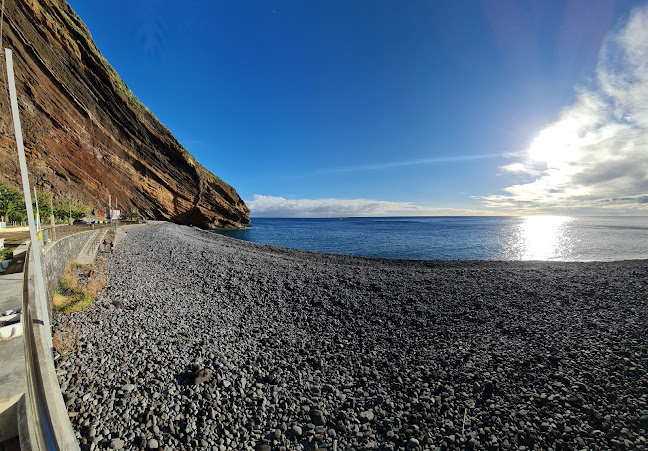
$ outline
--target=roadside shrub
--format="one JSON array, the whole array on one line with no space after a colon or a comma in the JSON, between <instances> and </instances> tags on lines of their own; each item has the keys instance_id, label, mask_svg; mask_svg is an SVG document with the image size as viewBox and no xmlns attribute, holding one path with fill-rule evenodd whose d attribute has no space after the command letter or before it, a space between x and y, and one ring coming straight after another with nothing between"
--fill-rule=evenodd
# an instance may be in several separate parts
<instances>
[{"instance_id":1,"label":"roadside shrub","mask_svg":"<svg viewBox=\"0 0 648 451\"><path fill-rule=\"evenodd\" d=\"M80 334L75 325L69 325L62 329L56 331L53 336L52 341L54 349L63 357L65 357L78 351Z\"/></svg>"}]
</instances>

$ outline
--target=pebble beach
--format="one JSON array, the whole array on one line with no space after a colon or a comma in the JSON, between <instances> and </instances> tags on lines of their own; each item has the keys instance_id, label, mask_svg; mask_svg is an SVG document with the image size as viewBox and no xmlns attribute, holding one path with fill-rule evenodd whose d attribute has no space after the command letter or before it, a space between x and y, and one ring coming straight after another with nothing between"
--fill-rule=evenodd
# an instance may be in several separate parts
<instances>
[{"instance_id":1,"label":"pebble beach","mask_svg":"<svg viewBox=\"0 0 648 451\"><path fill-rule=\"evenodd\" d=\"M59 382L81 449L335 450L394 449L648 449L648 260L564 263L556 262L423 261L375 259L314 253L240 241L191 227L163 224L122 228L114 251L103 265L110 282L103 295L85 312L55 316L54 330L78 333L78 347L66 356L55 354Z\"/></svg>"}]
</instances>

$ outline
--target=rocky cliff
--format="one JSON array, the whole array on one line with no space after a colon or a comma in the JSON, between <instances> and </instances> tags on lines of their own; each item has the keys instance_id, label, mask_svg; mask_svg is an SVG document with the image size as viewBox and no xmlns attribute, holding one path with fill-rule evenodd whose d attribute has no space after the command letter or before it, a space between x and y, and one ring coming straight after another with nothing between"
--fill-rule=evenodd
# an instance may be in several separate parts
<instances>
[{"instance_id":1,"label":"rocky cliff","mask_svg":"<svg viewBox=\"0 0 648 451\"><path fill-rule=\"evenodd\" d=\"M87 28L64 0L5 0L5 10L2 46L13 50L20 112L31 182L39 189L53 193L55 198L65 197L87 204L99 211L105 211L109 195L118 200L120 211L135 210L148 217L195 225L206 228L239 227L249 224L249 210L235 190L201 166L159 121L134 96L97 49ZM1 64L4 93L0 97L0 181L18 187L20 178L6 83L6 68L3 54Z\"/></svg>"}]
</instances>

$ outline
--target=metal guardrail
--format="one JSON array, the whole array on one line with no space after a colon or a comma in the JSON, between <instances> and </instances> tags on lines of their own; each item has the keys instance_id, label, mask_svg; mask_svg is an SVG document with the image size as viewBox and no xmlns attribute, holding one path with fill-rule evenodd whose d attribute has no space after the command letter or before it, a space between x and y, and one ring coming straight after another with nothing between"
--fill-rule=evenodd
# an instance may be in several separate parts
<instances>
[{"instance_id":1,"label":"metal guardrail","mask_svg":"<svg viewBox=\"0 0 648 451\"><path fill-rule=\"evenodd\" d=\"M59 450L53 431L53 427L47 400L43 387L43 380L36 345L30 301L29 280L29 255L33 248L30 243L25 261L23 284L23 306L22 311L23 321L24 346L26 370L28 406L26 406L28 411L30 427L30 439L37 443L31 443L32 448L43 450Z\"/></svg>"},{"instance_id":2,"label":"metal guardrail","mask_svg":"<svg viewBox=\"0 0 648 451\"><path fill-rule=\"evenodd\" d=\"M136 225L144 222L120 221L119 222L96 224L59 225L54 227L43 227L44 237L46 242L57 241L71 235L88 231L114 227L121 227L131 225Z\"/></svg>"},{"instance_id":3,"label":"metal guardrail","mask_svg":"<svg viewBox=\"0 0 648 451\"><path fill-rule=\"evenodd\" d=\"M52 241L57 241L71 235L88 231L111 227L111 224L107 223L101 224L91 224L87 225L83 224L75 225L67 225L43 228L44 238L47 242Z\"/></svg>"}]
</instances>

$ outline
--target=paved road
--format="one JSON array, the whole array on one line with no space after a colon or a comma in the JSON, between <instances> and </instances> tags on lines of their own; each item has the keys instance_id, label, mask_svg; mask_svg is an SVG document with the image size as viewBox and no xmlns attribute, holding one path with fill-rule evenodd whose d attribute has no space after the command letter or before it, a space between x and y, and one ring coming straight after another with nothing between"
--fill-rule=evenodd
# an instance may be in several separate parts
<instances>
[{"instance_id":1,"label":"paved road","mask_svg":"<svg viewBox=\"0 0 648 451\"><path fill-rule=\"evenodd\" d=\"M17 401L27 389L25 362L23 350L22 324L18 322L0 327L0 367L0 444L17 433ZM7 315L2 315L20 309L22 305L22 286L23 272L15 274L0 275L0 316L0 323L4 325L4 320L13 317L11 313Z\"/></svg>"}]
</instances>

